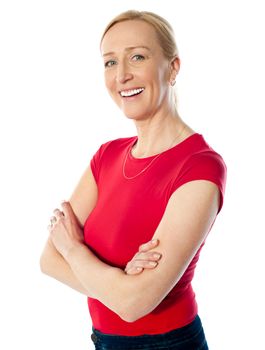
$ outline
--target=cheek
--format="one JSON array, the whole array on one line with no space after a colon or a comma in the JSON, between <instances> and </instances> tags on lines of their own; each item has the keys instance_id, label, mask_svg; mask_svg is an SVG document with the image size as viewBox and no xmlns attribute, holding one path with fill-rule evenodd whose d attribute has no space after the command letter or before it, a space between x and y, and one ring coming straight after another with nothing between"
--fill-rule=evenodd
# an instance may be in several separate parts
<instances>
[{"instance_id":1,"label":"cheek","mask_svg":"<svg viewBox=\"0 0 265 350\"><path fill-rule=\"evenodd\" d=\"M168 82L169 78L169 72L167 68L168 67L161 67L161 69L159 69L158 74L160 83L164 84Z\"/></svg>"},{"instance_id":2,"label":"cheek","mask_svg":"<svg viewBox=\"0 0 265 350\"><path fill-rule=\"evenodd\" d=\"M115 84L116 86L115 81L114 72L108 71L107 71L104 76L105 80L105 85L107 89L110 92L108 93L113 93L115 90Z\"/></svg>"},{"instance_id":3,"label":"cheek","mask_svg":"<svg viewBox=\"0 0 265 350\"><path fill-rule=\"evenodd\" d=\"M148 80L152 81L154 85L161 87L161 84L164 84L166 81L167 77L167 73L163 67L156 66L156 67L148 72Z\"/></svg>"},{"instance_id":4,"label":"cheek","mask_svg":"<svg viewBox=\"0 0 265 350\"><path fill-rule=\"evenodd\" d=\"M109 74L104 73L106 74L104 75L105 85L108 91L110 90L111 83L110 79Z\"/></svg>"}]
</instances>

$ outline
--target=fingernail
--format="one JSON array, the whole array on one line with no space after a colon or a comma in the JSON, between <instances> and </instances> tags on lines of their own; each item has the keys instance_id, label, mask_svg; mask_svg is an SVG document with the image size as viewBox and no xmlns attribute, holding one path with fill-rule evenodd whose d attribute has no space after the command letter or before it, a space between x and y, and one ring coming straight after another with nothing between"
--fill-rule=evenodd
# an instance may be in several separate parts
<instances>
[{"instance_id":1,"label":"fingernail","mask_svg":"<svg viewBox=\"0 0 265 350\"><path fill-rule=\"evenodd\" d=\"M141 271L143 269L141 267L137 267L136 269L137 271Z\"/></svg>"},{"instance_id":2,"label":"fingernail","mask_svg":"<svg viewBox=\"0 0 265 350\"><path fill-rule=\"evenodd\" d=\"M155 243L157 242L157 239L154 239L150 242Z\"/></svg>"},{"instance_id":3,"label":"fingernail","mask_svg":"<svg viewBox=\"0 0 265 350\"><path fill-rule=\"evenodd\" d=\"M154 252L153 257L157 259L160 258L161 255L156 253L155 254Z\"/></svg>"}]
</instances>

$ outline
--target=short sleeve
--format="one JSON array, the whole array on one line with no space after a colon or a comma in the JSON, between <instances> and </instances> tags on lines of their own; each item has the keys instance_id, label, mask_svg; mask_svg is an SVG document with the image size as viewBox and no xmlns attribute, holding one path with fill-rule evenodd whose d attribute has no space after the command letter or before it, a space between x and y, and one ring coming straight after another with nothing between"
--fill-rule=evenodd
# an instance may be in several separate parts
<instances>
[{"instance_id":1,"label":"short sleeve","mask_svg":"<svg viewBox=\"0 0 265 350\"><path fill-rule=\"evenodd\" d=\"M220 193L220 200L218 212L219 213L223 205L226 181L226 177L227 169L223 159L219 154L213 151L204 152L192 155L184 164L180 172L176 178L173 183L172 190L174 191L185 183L196 180L206 180L210 181L214 183L218 186Z\"/></svg>"},{"instance_id":2,"label":"short sleeve","mask_svg":"<svg viewBox=\"0 0 265 350\"><path fill-rule=\"evenodd\" d=\"M103 156L106 150L112 141L108 141L100 146L96 152L92 157L90 161L90 164L91 170L97 184L98 184L99 180L100 171L102 162Z\"/></svg>"},{"instance_id":3,"label":"short sleeve","mask_svg":"<svg viewBox=\"0 0 265 350\"><path fill-rule=\"evenodd\" d=\"M90 161L90 165L92 173L97 184L98 182L99 171L100 165L100 161L102 149L102 144L100 147L93 156L91 160Z\"/></svg>"}]
</instances>

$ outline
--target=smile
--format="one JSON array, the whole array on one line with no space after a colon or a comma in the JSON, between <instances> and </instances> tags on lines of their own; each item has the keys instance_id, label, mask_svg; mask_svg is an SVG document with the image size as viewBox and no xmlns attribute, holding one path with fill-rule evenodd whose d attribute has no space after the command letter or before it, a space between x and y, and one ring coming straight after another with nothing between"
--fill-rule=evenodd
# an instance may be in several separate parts
<instances>
[{"instance_id":1,"label":"smile","mask_svg":"<svg viewBox=\"0 0 265 350\"><path fill-rule=\"evenodd\" d=\"M120 95L123 97L129 97L137 95L144 91L144 88L136 88L138 89L134 89L128 90L120 91Z\"/></svg>"}]
</instances>

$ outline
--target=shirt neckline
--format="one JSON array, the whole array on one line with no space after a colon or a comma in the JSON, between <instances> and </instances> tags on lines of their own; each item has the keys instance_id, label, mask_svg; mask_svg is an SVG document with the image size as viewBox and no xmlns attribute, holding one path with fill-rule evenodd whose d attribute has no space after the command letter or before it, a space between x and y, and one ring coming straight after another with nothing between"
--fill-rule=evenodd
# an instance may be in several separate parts
<instances>
[{"instance_id":1,"label":"shirt neckline","mask_svg":"<svg viewBox=\"0 0 265 350\"><path fill-rule=\"evenodd\" d=\"M188 142L194 137L200 136L201 137L202 135L196 132L187 137L183 140L174 146L162 152L151 156L139 158L133 156L131 152L132 150L132 148L137 141L138 140L138 136L133 137L133 139L129 146L128 154L128 158L134 161L141 161L150 160L158 156L159 155L165 154L174 150L178 148L179 148L183 147L181 146Z\"/></svg>"}]
</instances>

